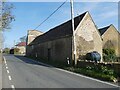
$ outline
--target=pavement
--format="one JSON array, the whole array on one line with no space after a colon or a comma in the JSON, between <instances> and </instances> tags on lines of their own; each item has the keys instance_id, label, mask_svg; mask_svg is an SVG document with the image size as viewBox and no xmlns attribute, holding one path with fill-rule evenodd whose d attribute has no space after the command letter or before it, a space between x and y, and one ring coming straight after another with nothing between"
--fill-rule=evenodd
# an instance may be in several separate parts
<instances>
[{"instance_id":1,"label":"pavement","mask_svg":"<svg viewBox=\"0 0 120 90\"><path fill-rule=\"evenodd\" d=\"M6 55L4 55L3 70L2 87L5 88L112 88L112 90L115 90L113 89L118 88L118 86L113 84L108 83L94 79L81 75L74 74L67 71L62 70L42 63L39 63L35 62L32 60L22 56Z\"/></svg>"}]
</instances>

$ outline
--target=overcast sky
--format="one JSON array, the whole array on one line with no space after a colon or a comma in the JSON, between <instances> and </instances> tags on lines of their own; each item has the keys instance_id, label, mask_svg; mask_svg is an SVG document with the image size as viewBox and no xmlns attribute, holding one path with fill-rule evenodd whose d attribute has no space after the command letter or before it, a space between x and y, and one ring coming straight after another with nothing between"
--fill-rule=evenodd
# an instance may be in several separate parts
<instances>
[{"instance_id":1,"label":"overcast sky","mask_svg":"<svg viewBox=\"0 0 120 90\"><path fill-rule=\"evenodd\" d=\"M7 47L13 47L14 43L14 41L17 42L19 42L19 38L23 36L27 35L27 30L30 30L35 29L36 25L37 26L45 19L59 6L64 2L55 2L57 3L51 2L10 2L14 4L15 8L14 10L13 8L13 15L15 15L16 21L12 22L11 26L12 28L12 29L4 33L5 41L4 46ZM118 30L118 2L75 2L74 5L74 10L75 16L79 15L84 12L89 11L94 21L99 28L107 26L111 24L113 24ZM68 20L70 20L71 16L70 9L70 4L71 3L67 2L50 18L43 24L37 29L40 31L45 32L54 27Z\"/></svg>"}]
</instances>

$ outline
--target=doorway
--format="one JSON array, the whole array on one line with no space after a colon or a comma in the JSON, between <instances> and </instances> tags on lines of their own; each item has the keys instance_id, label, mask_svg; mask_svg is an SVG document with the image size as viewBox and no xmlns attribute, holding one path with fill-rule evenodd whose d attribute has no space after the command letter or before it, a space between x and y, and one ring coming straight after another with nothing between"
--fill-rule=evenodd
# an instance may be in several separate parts
<instances>
[{"instance_id":1,"label":"doorway","mask_svg":"<svg viewBox=\"0 0 120 90\"><path fill-rule=\"evenodd\" d=\"M51 49L49 47L48 52L48 62L51 58Z\"/></svg>"}]
</instances>

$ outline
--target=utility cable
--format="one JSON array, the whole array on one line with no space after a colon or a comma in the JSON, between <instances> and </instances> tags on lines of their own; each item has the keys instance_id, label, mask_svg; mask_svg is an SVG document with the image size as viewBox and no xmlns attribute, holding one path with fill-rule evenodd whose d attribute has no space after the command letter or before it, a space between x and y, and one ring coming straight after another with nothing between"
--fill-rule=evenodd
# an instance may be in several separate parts
<instances>
[{"instance_id":1,"label":"utility cable","mask_svg":"<svg viewBox=\"0 0 120 90\"><path fill-rule=\"evenodd\" d=\"M45 22L55 13L67 2L67 0L64 2L52 13L43 21L33 30L35 30L39 27Z\"/></svg>"}]
</instances>

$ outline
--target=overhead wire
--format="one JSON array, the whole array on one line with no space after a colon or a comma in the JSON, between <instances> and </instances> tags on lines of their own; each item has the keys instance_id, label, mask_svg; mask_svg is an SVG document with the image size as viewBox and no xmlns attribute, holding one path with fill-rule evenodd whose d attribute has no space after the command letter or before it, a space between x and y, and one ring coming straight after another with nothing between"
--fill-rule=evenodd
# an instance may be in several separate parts
<instances>
[{"instance_id":1,"label":"overhead wire","mask_svg":"<svg viewBox=\"0 0 120 90\"><path fill-rule=\"evenodd\" d=\"M44 20L33 30L35 30L39 27L45 22L55 13L67 2L67 0L65 1L53 12Z\"/></svg>"}]
</instances>

